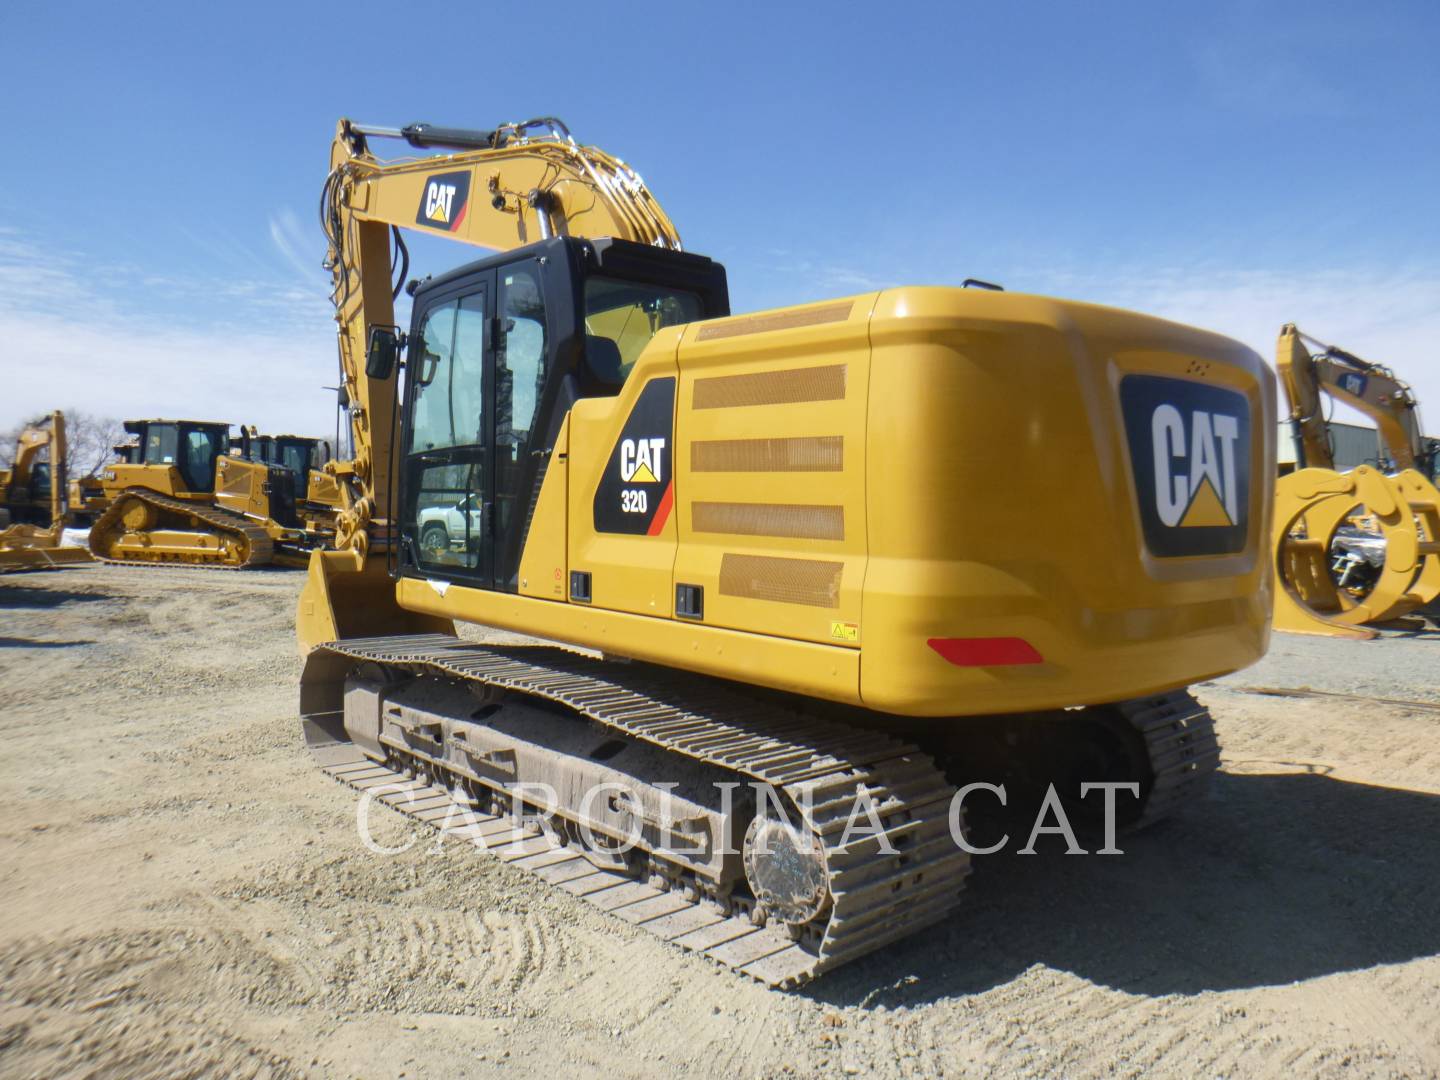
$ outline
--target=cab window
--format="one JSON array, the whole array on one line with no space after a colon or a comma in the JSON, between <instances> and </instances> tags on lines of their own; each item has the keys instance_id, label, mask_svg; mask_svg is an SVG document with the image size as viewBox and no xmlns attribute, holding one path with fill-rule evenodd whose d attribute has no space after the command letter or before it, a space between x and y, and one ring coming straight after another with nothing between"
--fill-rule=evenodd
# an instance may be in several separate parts
<instances>
[{"instance_id":1,"label":"cab window","mask_svg":"<svg viewBox=\"0 0 1440 1080\"><path fill-rule=\"evenodd\" d=\"M594 275L586 279L584 289L585 311L585 332L589 335L606 338L614 342L619 351L620 363L619 377L623 381L645 347L659 330L669 326L684 324L702 318L703 308L699 295L683 290Z\"/></svg>"},{"instance_id":2,"label":"cab window","mask_svg":"<svg viewBox=\"0 0 1440 1080\"><path fill-rule=\"evenodd\" d=\"M143 458L143 464L175 464L178 445L178 433L176 427L171 424L161 426L152 426L147 429Z\"/></svg>"},{"instance_id":3,"label":"cab window","mask_svg":"<svg viewBox=\"0 0 1440 1080\"><path fill-rule=\"evenodd\" d=\"M190 429L185 434L183 459L180 470L191 490L209 490L213 487L215 459L226 449L217 432L207 429Z\"/></svg>"},{"instance_id":4,"label":"cab window","mask_svg":"<svg viewBox=\"0 0 1440 1080\"><path fill-rule=\"evenodd\" d=\"M426 313L409 389L412 398L407 451L407 531L418 566L430 570L479 571L481 564L483 486L486 454L484 431L484 377L486 318L485 295L480 293L433 307Z\"/></svg>"}]
</instances>

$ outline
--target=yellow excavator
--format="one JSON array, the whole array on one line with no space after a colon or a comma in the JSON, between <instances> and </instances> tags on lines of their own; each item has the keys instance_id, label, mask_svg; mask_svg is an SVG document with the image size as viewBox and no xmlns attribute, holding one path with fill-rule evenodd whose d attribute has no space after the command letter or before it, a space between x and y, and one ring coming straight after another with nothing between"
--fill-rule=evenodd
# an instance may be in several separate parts
<instances>
[{"instance_id":1,"label":"yellow excavator","mask_svg":"<svg viewBox=\"0 0 1440 1080\"><path fill-rule=\"evenodd\" d=\"M1192 803L1219 762L1212 718L1185 687L1254 663L1268 648L1272 579L1269 540L1275 466L1275 382L1265 362L1233 339L1130 312L985 288L903 287L732 316L723 266L691 252L635 171L549 118L485 130L338 125L321 202L354 455L331 470L345 488L335 551L314 551L297 611L303 736L329 776L476 845L620 918L771 985L792 986L952 916L970 868L957 782L1059 777L1058 796L1076 809L1100 800L1079 783L1132 784L1118 818L1137 828ZM396 327L394 305L408 273L403 229L499 252L411 285L410 328ZM456 637L456 623L486 624L560 644L500 648ZM384 161L370 149L376 139L404 139L422 155Z\"/></svg>"},{"instance_id":2,"label":"yellow excavator","mask_svg":"<svg viewBox=\"0 0 1440 1080\"><path fill-rule=\"evenodd\" d=\"M126 448L125 458L107 467L101 478L103 505L91 526L89 544L94 555L103 561L132 565L179 565L231 569L277 564L303 566L319 538L306 532L296 512L296 475L285 466L247 459L240 443L232 449L229 422L154 419L125 421L125 430L135 437L134 447Z\"/></svg>"},{"instance_id":3,"label":"yellow excavator","mask_svg":"<svg viewBox=\"0 0 1440 1080\"><path fill-rule=\"evenodd\" d=\"M90 561L90 555L84 548L63 545L63 530L70 519L66 502L66 432L63 412L55 411L48 418L27 426L18 437L13 461L9 469L0 469L0 571L43 568Z\"/></svg>"},{"instance_id":4,"label":"yellow excavator","mask_svg":"<svg viewBox=\"0 0 1440 1080\"><path fill-rule=\"evenodd\" d=\"M1284 325L1277 343L1277 367L1288 398L1298 468L1277 482L1274 545L1278 579L1274 619L1279 630L1363 639L1375 637L1373 624L1393 622L1421 609L1440 596L1440 493L1433 484L1440 447L1424 435L1414 391L1390 369L1304 335L1293 323ZM1361 466L1343 473L1336 471L1324 405L1326 397L1357 409L1375 422L1388 460L1379 468Z\"/></svg>"}]
</instances>

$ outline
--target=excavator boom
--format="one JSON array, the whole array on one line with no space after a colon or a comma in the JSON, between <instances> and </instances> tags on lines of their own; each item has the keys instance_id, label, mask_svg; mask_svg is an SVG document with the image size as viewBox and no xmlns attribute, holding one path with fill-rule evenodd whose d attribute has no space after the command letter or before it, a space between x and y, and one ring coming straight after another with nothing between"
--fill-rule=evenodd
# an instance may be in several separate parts
<instances>
[{"instance_id":1,"label":"excavator boom","mask_svg":"<svg viewBox=\"0 0 1440 1080\"><path fill-rule=\"evenodd\" d=\"M338 327L343 400L348 402L355 452L354 461L336 464L334 473L357 480L349 515L342 515L339 547L366 548L372 520L376 534L388 539L389 475L396 411L396 380L363 377L371 330L393 327L394 309L408 261L399 229L412 229L479 247L503 251L555 236L614 238L679 251L679 235L636 171L597 147L578 145L561 121L547 118L480 131L440 128L423 123L392 129L339 121L331 152L331 167L322 193L322 217ZM381 161L370 150L371 139L400 138L419 148L455 149L449 156ZM402 263L393 283L392 240Z\"/></svg>"},{"instance_id":2,"label":"excavator boom","mask_svg":"<svg viewBox=\"0 0 1440 1080\"><path fill-rule=\"evenodd\" d=\"M1376 423L1387 454L1396 471L1415 468L1432 476L1434 448L1428 445L1421 426L1417 402L1411 388L1386 366L1366 361L1346 351L1311 338L1292 324L1284 325L1277 346L1277 365L1291 408L1290 420L1296 433L1300 467L1334 468L1333 454L1322 402L1322 394L1355 408Z\"/></svg>"}]
</instances>

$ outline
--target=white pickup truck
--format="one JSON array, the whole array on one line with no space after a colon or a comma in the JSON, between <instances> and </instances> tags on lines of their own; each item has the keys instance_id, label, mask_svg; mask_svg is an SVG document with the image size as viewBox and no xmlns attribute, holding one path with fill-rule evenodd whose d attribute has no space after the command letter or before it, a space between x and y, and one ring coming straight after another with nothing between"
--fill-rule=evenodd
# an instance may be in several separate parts
<instances>
[{"instance_id":1,"label":"white pickup truck","mask_svg":"<svg viewBox=\"0 0 1440 1080\"><path fill-rule=\"evenodd\" d=\"M421 508L417 516L420 546L424 554L433 558L451 550L472 548L478 545L481 534L482 518L481 501L471 493L452 505L444 505Z\"/></svg>"}]
</instances>

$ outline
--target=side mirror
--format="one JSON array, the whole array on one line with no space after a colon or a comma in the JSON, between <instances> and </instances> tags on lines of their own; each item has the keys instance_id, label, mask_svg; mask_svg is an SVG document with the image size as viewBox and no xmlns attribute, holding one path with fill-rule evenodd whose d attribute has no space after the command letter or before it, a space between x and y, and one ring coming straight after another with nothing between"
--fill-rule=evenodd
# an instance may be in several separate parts
<instances>
[{"instance_id":1,"label":"side mirror","mask_svg":"<svg viewBox=\"0 0 1440 1080\"><path fill-rule=\"evenodd\" d=\"M394 371L403 342L403 337L397 327L376 325L370 327L367 345L366 374L369 378L380 380L388 379Z\"/></svg>"}]
</instances>

